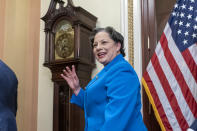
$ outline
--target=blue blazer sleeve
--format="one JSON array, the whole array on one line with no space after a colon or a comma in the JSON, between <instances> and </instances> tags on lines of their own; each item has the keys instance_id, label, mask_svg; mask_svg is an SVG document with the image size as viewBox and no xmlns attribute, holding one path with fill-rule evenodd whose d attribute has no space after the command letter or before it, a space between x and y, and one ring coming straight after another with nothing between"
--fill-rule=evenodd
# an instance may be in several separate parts
<instances>
[{"instance_id":1,"label":"blue blazer sleeve","mask_svg":"<svg viewBox=\"0 0 197 131\"><path fill-rule=\"evenodd\" d=\"M108 77L106 82L107 92L107 96L109 100L108 104L106 105L105 112L105 121L100 131L109 131L109 129L112 131L120 131L127 130L127 126L129 122L129 125L134 128L132 129L137 129L137 126L139 126L139 125L135 125L135 122L134 122L137 118L135 114L135 110L137 103L138 105L139 100L138 100L140 96L139 97L140 86L138 78L134 70L130 67L126 66L122 64L118 64L121 66L115 66L117 67L112 69L114 70L110 70L109 77ZM133 117L133 120L130 119ZM141 106L140 104L139 109Z\"/></svg>"},{"instance_id":2,"label":"blue blazer sleeve","mask_svg":"<svg viewBox=\"0 0 197 131\"><path fill-rule=\"evenodd\" d=\"M74 94L73 94L71 99L70 102L77 105L82 109L84 109L84 91L81 87L79 94L77 96Z\"/></svg>"}]
</instances>

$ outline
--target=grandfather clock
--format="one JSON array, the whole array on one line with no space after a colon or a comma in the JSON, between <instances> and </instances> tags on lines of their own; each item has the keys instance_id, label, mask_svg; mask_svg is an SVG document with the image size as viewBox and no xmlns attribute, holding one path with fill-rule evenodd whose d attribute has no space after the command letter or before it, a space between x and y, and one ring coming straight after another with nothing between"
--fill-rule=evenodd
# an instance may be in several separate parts
<instances>
[{"instance_id":1,"label":"grandfather clock","mask_svg":"<svg viewBox=\"0 0 197 131\"><path fill-rule=\"evenodd\" d=\"M67 0L66 3L62 0L51 0L49 8L45 16L41 18L45 23L45 29L44 29L46 37L45 42L45 59L44 66L48 67L51 71L52 75L52 80L54 83L54 94L53 117L53 131L84 131L84 115L82 110L78 107L69 103L72 92L70 90L66 82L60 76L63 69L67 66L75 65L76 71L80 81L80 85L83 87L90 81L92 69L95 67L91 46L89 39L90 34L96 24L97 18L93 15L84 9L80 7L74 7L72 0Z\"/></svg>"}]
</instances>

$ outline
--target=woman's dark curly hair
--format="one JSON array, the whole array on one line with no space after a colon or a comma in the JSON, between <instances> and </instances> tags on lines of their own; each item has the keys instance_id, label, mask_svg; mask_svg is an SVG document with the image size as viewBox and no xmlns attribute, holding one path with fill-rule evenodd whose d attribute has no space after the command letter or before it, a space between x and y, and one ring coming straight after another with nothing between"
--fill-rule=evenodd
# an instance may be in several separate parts
<instances>
[{"instance_id":1,"label":"woman's dark curly hair","mask_svg":"<svg viewBox=\"0 0 197 131\"><path fill-rule=\"evenodd\" d=\"M105 32L109 34L110 38L114 41L116 42L114 43L118 43L118 41L121 45L120 52L123 56L123 57L125 56L125 52L124 49L125 51L124 46L124 37L112 27L109 27L109 26L105 28L95 28L92 33L90 37L90 40L92 48L93 48L94 39L96 34L100 32Z\"/></svg>"}]
</instances>

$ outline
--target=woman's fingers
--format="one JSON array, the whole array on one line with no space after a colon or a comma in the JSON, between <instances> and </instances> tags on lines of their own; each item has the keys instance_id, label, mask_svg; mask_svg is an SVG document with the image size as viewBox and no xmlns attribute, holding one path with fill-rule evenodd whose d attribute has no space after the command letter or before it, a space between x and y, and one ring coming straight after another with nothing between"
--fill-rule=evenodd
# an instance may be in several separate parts
<instances>
[{"instance_id":1,"label":"woman's fingers","mask_svg":"<svg viewBox=\"0 0 197 131\"><path fill-rule=\"evenodd\" d=\"M72 72L68 66L67 65L66 69L69 74L72 74Z\"/></svg>"},{"instance_id":2,"label":"woman's fingers","mask_svg":"<svg viewBox=\"0 0 197 131\"><path fill-rule=\"evenodd\" d=\"M63 70L64 75L67 77L73 76L72 75L71 71L69 67L65 67L67 68Z\"/></svg>"},{"instance_id":3,"label":"woman's fingers","mask_svg":"<svg viewBox=\"0 0 197 131\"><path fill-rule=\"evenodd\" d=\"M75 67L76 66L72 65L72 71L73 77L77 82L78 80L78 78L76 74Z\"/></svg>"},{"instance_id":4,"label":"woman's fingers","mask_svg":"<svg viewBox=\"0 0 197 131\"><path fill-rule=\"evenodd\" d=\"M72 89L76 88L74 86L74 79L72 77L62 74L60 74L63 79L66 80L71 89Z\"/></svg>"},{"instance_id":5,"label":"woman's fingers","mask_svg":"<svg viewBox=\"0 0 197 131\"><path fill-rule=\"evenodd\" d=\"M75 77L76 75L75 70L73 65L72 67L72 71L68 66L63 70L63 74L60 75L68 82L71 82L71 80L74 84L75 82Z\"/></svg>"},{"instance_id":6,"label":"woman's fingers","mask_svg":"<svg viewBox=\"0 0 197 131\"><path fill-rule=\"evenodd\" d=\"M77 75L76 74L74 65L72 65L72 70L67 66L63 71L64 78L65 77L72 79L76 79Z\"/></svg>"},{"instance_id":7,"label":"woman's fingers","mask_svg":"<svg viewBox=\"0 0 197 131\"><path fill-rule=\"evenodd\" d=\"M67 83L72 90L73 90L75 94L79 94L75 91L79 91L77 90L80 89L79 80L76 74L74 65L73 64L71 70L68 66L64 69L62 74L61 75L62 78L67 81Z\"/></svg>"},{"instance_id":8,"label":"woman's fingers","mask_svg":"<svg viewBox=\"0 0 197 131\"><path fill-rule=\"evenodd\" d=\"M66 75L62 74L60 74L62 78L68 82L69 84L69 79Z\"/></svg>"},{"instance_id":9,"label":"woman's fingers","mask_svg":"<svg viewBox=\"0 0 197 131\"><path fill-rule=\"evenodd\" d=\"M72 73L75 74L76 74L75 70L75 66L73 64L72 67Z\"/></svg>"}]
</instances>

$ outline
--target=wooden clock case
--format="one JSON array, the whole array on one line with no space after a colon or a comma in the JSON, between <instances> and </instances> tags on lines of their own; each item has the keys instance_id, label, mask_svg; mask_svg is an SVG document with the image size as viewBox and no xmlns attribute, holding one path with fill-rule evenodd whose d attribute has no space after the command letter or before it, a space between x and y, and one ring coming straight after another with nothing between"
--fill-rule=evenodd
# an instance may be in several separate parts
<instances>
[{"instance_id":1,"label":"wooden clock case","mask_svg":"<svg viewBox=\"0 0 197 131\"><path fill-rule=\"evenodd\" d=\"M67 0L67 4L65 7L65 2L61 0L51 0L49 8L45 16L41 18L45 23L45 29L44 27L45 35L45 57L44 66L48 67L51 71L52 75L52 80L54 83L54 94L53 117L53 131L84 131L84 115L82 110L78 107L74 105L69 103L72 93L69 88L65 80L62 79L60 75L63 69L67 66L75 65L76 71L79 78L81 87L85 87L91 78L92 69L95 67L95 63L93 54L91 46L89 39L91 32L96 25L97 18L93 15L84 9L80 7L74 7L72 0ZM55 32L54 30L59 21L64 20L71 22L74 33L74 58L65 58L57 60L55 58Z\"/></svg>"}]
</instances>

